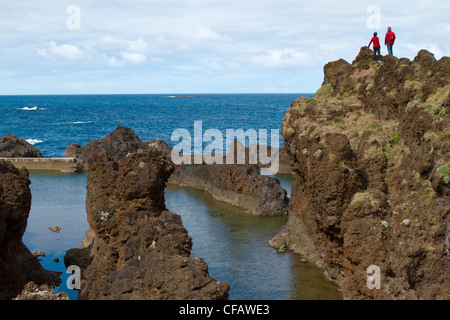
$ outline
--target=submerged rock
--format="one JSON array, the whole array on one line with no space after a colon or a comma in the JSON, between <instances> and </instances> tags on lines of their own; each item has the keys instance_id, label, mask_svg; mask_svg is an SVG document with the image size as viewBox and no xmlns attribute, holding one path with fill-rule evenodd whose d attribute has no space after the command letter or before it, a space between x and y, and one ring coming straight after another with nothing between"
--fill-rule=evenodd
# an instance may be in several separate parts
<instances>
[{"instance_id":1,"label":"submerged rock","mask_svg":"<svg viewBox=\"0 0 450 320\"><path fill-rule=\"evenodd\" d=\"M71 249L65 255L65 265L74 264L80 266L82 273L81 289L79 293L79 299L152 299L156 300L173 299L228 299L229 284L212 279L208 273L208 266L202 259L190 257L192 241L182 223L181 216L166 210L164 195L165 183L174 169L174 165L152 150L135 153L117 162L102 149L92 155L88 161L88 177L86 207L90 231L83 247Z\"/></svg>"},{"instance_id":2,"label":"submerged rock","mask_svg":"<svg viewBox=\"0 0 450 320\"><path fill-rule=\"evenodd\" d=\"M42 158L41 152L35 147L29 143L25 140L19 137L17 137L7 132L6 136L0 137L0 157L29 157Z\"/></svg>"},{"instance_id":3,"label":"submerged rock","mask_svg":"<svg viewBox=\"0 0 450 320\"><path fill-rule=\"evenodd\" d=\"M22 242L22 237L25 231L31 206L31 192L29 187L30 183L28 176L28 172L25 168L17 169L8 161L0 160L0 259L0 299L11 299L17 296L28 282L32 281L39 285L46 284L52 287L60 284L59 273L45 270L41 265L38 260Z\"/></svg>"},{"instance_id":4,"label":"submerged rock","mask_svg":"<svg viewBox=\"0 0 450 320\"><path fill-rule=\"evenodd\" d=\"M173 174L169 177L169 183L184 187L189 187L205 191L211 194L215 199L229 203L248 210L250 214L258 216L278 216L287 214L288 203L287 192L280 185L279 181L274 178L260 175L257 165L221 164L211 164L192 169L177 168Z\"/></svg>"},{"instance_id":5,"label":"submerged rock","mask_svg":"<svg viewBox=\"0 0 450 320\"><path fill-rule=\"evenodd\" d=\"M449 215L450 179L449 111L450 105L450 58L444 57L438 62L431 53L422 50L413 61L386 55L380 62L372 61L372 50L363 47L352 65L343 60L328 63L324 68L324 81L315 98L300 98L293 102L285 115L282 127L285 149L290 158L294 176L290 202L289 221L285 230L269 242L276 249L298 252L325 269L327 276L341 285L345 299L447 299L450 295ZM367 285L367 268L372 265L379 266L381 271L381 290L370 290Z\"/></svg>"},{"instance_id":6,"label":"submerged rock","mask_svg":"<svg viewBox=\"0 0 450 320\"><path fill-rule=\"evenodd\" d=\"M46 253L41 251L34 251L36 252L32 252L32 255L36 257L45 257L46 255Z\"/></svg>"},{"instance_id":7,"label":"submerged rock","mask_svg":"<svg viewBox=\"0 0 450 320\"><path fill-rule=\"evenodd\" d=\"M61 228L56 226L52 226L48 228L50 229L49 230L53 231L51 232L59 233L61 230Z\"/></svg>"}]
</instances>

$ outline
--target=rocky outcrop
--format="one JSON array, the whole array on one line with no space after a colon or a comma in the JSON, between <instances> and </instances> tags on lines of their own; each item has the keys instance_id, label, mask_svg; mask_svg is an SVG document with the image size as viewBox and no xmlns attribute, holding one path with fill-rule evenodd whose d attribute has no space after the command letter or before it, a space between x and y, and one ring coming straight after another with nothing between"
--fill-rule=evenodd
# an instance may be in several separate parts
<instances>
[{"instance_id":1,"label":"rocky outcrop","mask_svg":"<svg viewBox=\"0 0 450 320\"><path fill-rule=\"evenodd\" d=\"M169 159L172 148L163 140L151 140L147 142L144 142L129 128L121 126L117 126L117 128L105 137L98 140L93 140L84 147L75 142L68 146L65 151L65 157L71 158L75 158L76 162L77 171L88 171L88 160L93 153L101 149L107 152L109 156L116 161L123 159L139 150L153 150L168 159Z\"/></svg>"},{"instance_id":2,"label":"rocky outcrop","mask_svg":"<svg viewBox=\"0 0 450 320\"><path fill-rule=\"evenodd\" d=\"M20 294L24 287L28 282L32 281L38 285L46 284L52 287L60 284L59 273L45 270L40 264L37 259L22 242L22 237L25 231L31 206L31 192L29 187L30 183L27 169L17 169L8 161L0 160L0 276L0 299L11 299Z\"/></svg>"},{"instance_id":3,"label":"rocky outcrop","mask_svg":"<svg viewBox=\"0 0 450 320\"><path fill-rule=\"evenodd\" d=\"M288 203L287 192L280 185L279 181L274 178L260 175L257 165L219 164L211 164L192 169L177 168L170 177L168 182L182 187L188 187L198 189L210 193L214 198L248 210L249 214L260 216L278 216L287 214Z\"/></svg>"},{"instance_id":4,"label":"rocky outcrop","mask_svg":"<svg viewBox=\"0 0 450 320\"><path fill-rule=\"evenodd\" d=\"M315 98L300 98L293 102L285 115L282 130L285 148L290 158L294 174L294 181L291 193L289 221L285 230L270 241L270 245L281 250L292 250L302 254L326 270L328 276L341 285L345 299L448 299L450 295L450 256L449 252L450 234L449 208L450 184L450 120L448 114L450 103L450 58L445 57L437 61L431 53L421 50L413 61L387 56L380 62L372 61L372 51L363 47L352 64L342 60L328 63L324 68L324 81ZM371 289L367 286L367 268L373 264L381 268L381 290Z\"/></svg>"},{"instance_id":5,"label":"rocky outcrop","mask_svg":"<svg viewBox=\"0 0 450 320\"><path fill-rule=\"evenodd\" d=\"M41 152L31 144L25 140L19 137L17 137L7 132L6 136L0 137L0 157L27 157L42 158Z\"/></svg>"},{"instance_id":6,"label":"rocky outcrop","mask_svg":"<svg viewBox=\"0 0 450 320\"><path fill-rule=\"evenodd\" d=\"M151 150L155 153L159 155L166 160L171 162L171 155L173 148L169 146L165 140L160 139L158 140L150 140L146 142L145 143L145 150Z\"/></svg>"},{"instance_id":7,"label":"rocky outcrop","mask_svg":"<svg viewBox=\"0 0 450 320\"><path fill-rule=\"evenodd\" d=\"M229 288L228 284L214 280L209 276L207 264L200 258L190 257L192 241L182 223L181 217L165 209L164 195L165 183L174 169L173 164L151 150L147 151L139 151L117 162L103 149L92 154L88 161L88 177L86 207L90 231L84 247L69 250L65 257L65 265L76 264L82 269L81 289L79 293L79 299L153 299L157 300L174 299L227 299Z\"/></svg>"},{"instance_id":8,"label":"rocky outcrop","mask_svg":"<svg viewBox=\"0 0 450 320\"><path fill-rule=\"evenodd\" d=\"M88 167L87 162L90 156L96 151L100 149L105 150L113 159L117 161L124 158L140 149L145 149L145 145L135 133L129 128L121 126L117 126L117 128L105 137L98 140L93 140L83 147L76 143L73 143L66 148L65 153L65 157L70 157L75 158L78 167L80 171L87 171Z\"/></svg>"}]
</instances>

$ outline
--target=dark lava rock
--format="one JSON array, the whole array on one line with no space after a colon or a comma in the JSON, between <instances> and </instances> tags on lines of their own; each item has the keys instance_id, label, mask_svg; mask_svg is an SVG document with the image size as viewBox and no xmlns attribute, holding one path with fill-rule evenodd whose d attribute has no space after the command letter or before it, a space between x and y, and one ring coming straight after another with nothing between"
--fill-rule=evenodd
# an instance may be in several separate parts
<instances>
[{"instance_id":1,"label":"dark lava rock","mask_svg":"<svg viewBox=\"0 0 450 320\"><path fill-rule=\"evenodd\" d=\"M17 137L7 132L6 136L0 137L0 157L29 157L42 158L41 152L31 144L25 140L19 137Z\"/></svg>"}]
</instances>

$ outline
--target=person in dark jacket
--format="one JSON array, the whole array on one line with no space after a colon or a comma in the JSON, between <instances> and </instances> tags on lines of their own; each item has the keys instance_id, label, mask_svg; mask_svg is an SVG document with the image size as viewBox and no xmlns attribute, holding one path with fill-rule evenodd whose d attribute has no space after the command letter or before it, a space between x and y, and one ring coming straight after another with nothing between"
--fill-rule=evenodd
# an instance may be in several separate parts
<instances>
[{"instance_id":1,"label":"person in dark jacket","mask_svg":"<svg viewBox=\"0 0 450 320\"><path fill-rule=\"evenodd\" d=\"M376 61L380 60L381 56L381 48L378 36L377 37L377 32L375 32L368 46L370 49L371 44L373 43L374 56L373 60Z\"/></svg>"},{"instance_id":2,"label":"person in dark jacket","mask_svg":"<svg viewBox=\"0 0 450 320\"><path fill-rule=\"evenodd\" d=\"M388 30L385 37L385 44L387 47L388 53L392 55L393 55L393 45L396 39L395 33L393 32L392 31L391 27L388 27Z\"/></svg>"}]
</instances>

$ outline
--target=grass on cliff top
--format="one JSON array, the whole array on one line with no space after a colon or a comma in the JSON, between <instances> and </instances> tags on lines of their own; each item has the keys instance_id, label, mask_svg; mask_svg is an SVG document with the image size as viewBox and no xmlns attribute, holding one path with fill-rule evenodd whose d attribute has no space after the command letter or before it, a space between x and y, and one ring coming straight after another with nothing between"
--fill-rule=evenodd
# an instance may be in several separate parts
<instances>
[{"instance_id":1,"label":"grass on cliff top","mask_svg":"<svg viewBox=\"0 0 450 320\"><path fill-rule=\"evenodd\" d=\"M329 83L322 86L317 91L315 95L316 98L319 99L324 99L331 98L333 95L333 91L334 91L332 86L331 83Z\"/></svg>"},{"instance_id":2,"label":"grass on cliff top","mask_svg":"<svg viewBox=\"0 0 450 320\"><path fill-rule=\"evenodd\" d=\"M426 101L419 105L427 110L434 113L438 120L442 121L444 117L447 113L446 107L444 107L445 102L450 99L450 85L447 85L441 88L440 88L428 97Z\"/></svg>"}]
</instances>

